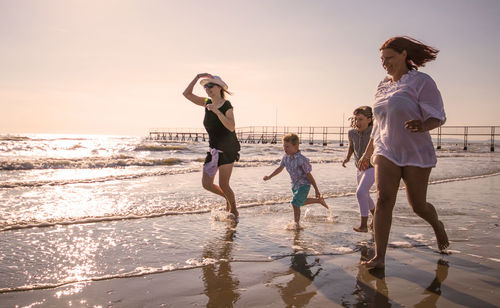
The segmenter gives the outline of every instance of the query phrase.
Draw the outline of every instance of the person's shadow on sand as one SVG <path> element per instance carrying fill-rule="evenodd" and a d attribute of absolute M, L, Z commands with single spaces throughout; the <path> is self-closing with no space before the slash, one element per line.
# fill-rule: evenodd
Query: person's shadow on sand
<path fill-rule="evenodd" d="M 312 263 L 308 263 L 306 254 L 304 251 L 307 247 L 303 247 L 303 243 L 300 238 L 302 230 L 295 231 L 293 246 L 294 251 L 290 259 L 290 266 L 289 270 L 279 275 L 282 277 L 292 275 L 292 278 L 284 285 L 277 285 L 283 301 L 286 305 L 286 307 L 303 307 L 307 305 L 312 298 L 316 295 L 317 291 L 312 291 L 306 292 L 307 288 L 311 285 L 314 279 L 320 272 L 323 268 L 319 267 L 314 273 L 312 268 L 319 265 L 319 258 L 316 258 Z"/>
<path fill-rule="evenodd" d="M 208 298 L 207 307 L 233 307 L 240 297 L 240 294 L 236 291 L 239 286 L 239 281 L 232 273 L 231 264 L 233 241 L 236 234 L 236 227 L 237 223 L 233 222 L 227 226 L 225 233 L 221 238 L 217 238 L 209 242 L 204 246 L 203 255 L 203 259 L 213 259 L 217 261 L 215 264 L 210 264 L 202 267 L 203 279 L 205 287 L 204 292 Z"/>

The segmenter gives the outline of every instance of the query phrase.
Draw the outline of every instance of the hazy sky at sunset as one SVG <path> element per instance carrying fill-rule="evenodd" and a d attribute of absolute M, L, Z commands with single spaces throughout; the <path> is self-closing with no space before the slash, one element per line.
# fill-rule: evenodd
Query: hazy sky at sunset
<path fill-rule="evenodd" d="M 383 41 L 394 35 L 409 35 L 439 49 L 438 59 L 420 69 L 433 77 L 442 93 L 448 118 L 447 125 L 500 125 L 500 0 L 351 1 L 317 0 L 304 1 L 286 0 L 211 1 L 125 0 L 116 1 L 62 0 L 0 0 L 0 133 L 82 133 L 93 134 L 146 135 L 151 127 L 202 127 L 203 109 L 185 100 L 181 93 L 197 73 L 206 72 L 222 76 L 235 94 L 229 98 L 233 104 L 237 127 L 256 125 L 274 125 L 277 117 L 277 125 L 330 126 L 342 125 L 342 114 L 347 118 L 356 106 L 371 105 L 376 85 L 385 76 L 378 49 Z M 198 85 L 194 92 L 204 96 L 204 90 Z"/>

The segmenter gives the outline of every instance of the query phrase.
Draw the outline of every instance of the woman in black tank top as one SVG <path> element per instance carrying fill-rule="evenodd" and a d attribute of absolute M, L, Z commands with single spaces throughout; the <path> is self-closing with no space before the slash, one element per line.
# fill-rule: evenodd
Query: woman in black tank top
<path fill-rule="evenodd" d="M 235 132 L 235 124 L 233 108 L 230 102 L 225 99 L 225 93 L 230 93 L 227 90 L 227 86 L 221 78 L 207 73 L 203 73 L 197 75 L 189 84 L 183 94 L 187 99 L 196 104 L 205 108 L 205 115 L 203 123 L 209 136 L 209 144 L 210 150 L 207 154 L 204 165 L 202 181 L 203 187 L 208 190 L 225 198 L 227 211 L 238 217 L 234 193 L 229 184 L 234 162 L 239 160 L 239 155 L 240 145 Z M 193 90 L 194 86 L 199 79 L 203 79 L 199 83 L 204 87 L 209 98 L 200 97 L 193 94 Z M 219 170 L 219 185 L 214 184 L 215 174 Z"/>

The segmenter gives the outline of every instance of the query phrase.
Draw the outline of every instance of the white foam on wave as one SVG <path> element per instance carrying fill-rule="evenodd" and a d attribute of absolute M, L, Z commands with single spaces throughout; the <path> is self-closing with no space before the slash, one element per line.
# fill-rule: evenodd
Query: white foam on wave
<path fill-rule="evenodd" d="M 76 184 L 89 184 L 106 182 L 111 181 L 120 181 L 136 179 L 144 177 L 152 177 L 172 175 L 196 172 L 198 172 L 199 168 L 189 167 L 191 168 L 168 169 L 168 170 L 141 172 L 128 174 L 124 174 L 104 176 L 99 176 L 91 178 L 67 179 L 43 180 L 21 181 L 7 181 L 0 183 L 0 188 L 34 187 L 45 186 L 54 186 Z"/>
<path fill-rule="evenodd" d="M 237 221 L 237 219 L 234 214 L 218 209 L 214 209 L 211 211 L 211 215 L 212 221 L 229 222 L 233 222 Z"/>
<path fill-rule="evenodd" d="M 416 241 L 423 241 L 424 239 L 424 235 L 420 233 L 416 234 L 405 234 L 405 238 L 406 237 Z"/>
<path fill-rule="evenodd" d="M 468 243 L 465 245 L 472 247 L 481 247 L 481 245 Z"/>
<path fill-rule="evenodd" d="M 414 246 L 411 243 L 402 241 L 397 241 L 389 243 L 389 246 L 393 248 L 410 248 Z"/>
<path fill-rule="evenodd" d="M 342 254 L 346 254 L 354 252 L 354 250 L 350 247 L 341 246 L 339 247 L 333 247 L 332 249 L 336 252 Z"/>
<path fill-rule="evenodd" d="M 315 222 L 322 222 L 324 221 L 333 222 L 333 212 L 320 206 L 322 208 L 307 208 L 304 213 L 303 219 L 306 221 Z"/>
<path fill-rule="evenodd" d="M 303 226 L 298 223 L 297 223 L 294 221 L 293 221 L 289 223 L 284 227 L 285 230 L 294 231 L 303 230 L 304 228 Z"/>
<path fill-rule="evenodd" d="M 432 185 L 435 184 L 439 184 L 453 182 L 459 181 L 463 181 L 475 179 L 480 179 L 489 177 L 493 176 L 497 176 L 500 175 L 500 172 L 499 172 L 495 170 L 493 171 L 487 171 L 483 174 L 477 175 L 471 175 L 473 176 L 465 175 L 464 176 L 449 178 L 432 180 L 428 183 Z M 404 188 L 405 187 L 401 188 L 404 189 Z"/>
<path fill-rule="evenodd" d="M 489 258 L 487 259 L 495 262 L 500 262 L 500 259 L 494 258 Z"/>

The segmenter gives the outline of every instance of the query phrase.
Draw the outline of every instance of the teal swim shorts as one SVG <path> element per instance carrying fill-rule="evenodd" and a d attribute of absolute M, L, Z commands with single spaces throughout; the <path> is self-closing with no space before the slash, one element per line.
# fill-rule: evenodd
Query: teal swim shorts
<path fill-rule="evenodd" d="M 303 206 L 308 196 L 310 189 L 311 185 L 303 185 L 296 189 L 292 188 L 293 196 L 291 203 L 294 206 L 299 207 Z"/>

